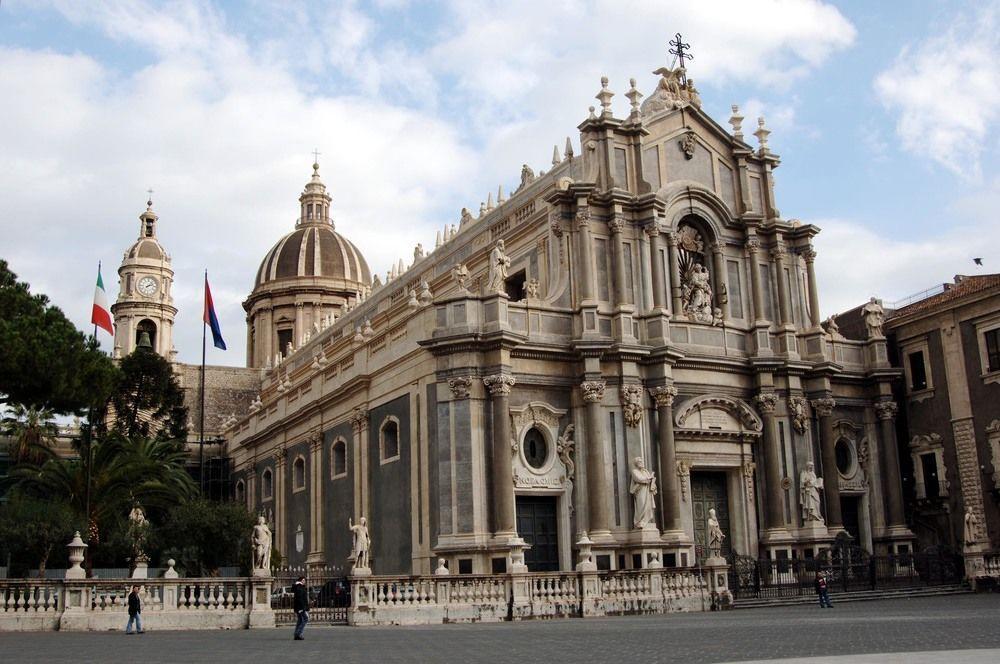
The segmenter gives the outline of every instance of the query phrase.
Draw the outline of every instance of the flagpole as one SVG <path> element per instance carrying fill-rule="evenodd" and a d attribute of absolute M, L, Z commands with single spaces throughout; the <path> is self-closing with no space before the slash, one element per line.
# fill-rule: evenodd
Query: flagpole
<path fill-rule="evenodd" d="M 207 268 L 204 276 L 205 289 L 203 292 L 203 330 L 202 349 L 200 398 L 201 402 L 200 415 L 199 456 L 199 477 L 201 493 L 203 497 L 205 492 L 204 469 L 204 440 L 205 418 L 205 375 L 206 353 L 206 332 L 205 313 L 207 306 Z"/>
<path fill-rule="evenodd" d="M 85 476 L 85 500 L 86 539 L 89 543 L 91 539 L 91 517 L 90 513 L 91 493 L 92 469 L 92 442 L 94 426 L 93 419 L 93 403 L 90 403 L 88 411 L 88 430 L 84 442 L 84 450 L 85 458 L 84 462 Z M 96 321 L 94 324 L 94 338 L 97 342 L 98 326 Z M 101 273 L 101 261 L 99 261 L 99 266 L 98 273 L 100 279 Z"/>

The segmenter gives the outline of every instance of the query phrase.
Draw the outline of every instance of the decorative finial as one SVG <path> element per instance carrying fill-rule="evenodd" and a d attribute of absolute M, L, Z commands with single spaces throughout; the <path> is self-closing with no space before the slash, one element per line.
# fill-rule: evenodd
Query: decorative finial
<path fill-rule="evenodd" d="M 504 203 L 506 199 L 504 195 L 503 188 L 502 184 L 498 186 L 497 199 L 497 204 L 498 206 Z"/>
<path fill-rule="evenodd" d="M 314 163 L 313 165 L 314 171 L 318 171 L 319 166 L 318 163 L 318 158 L 321 153 L 317 150 L 315 148 L 313 152 L 314 158 Z"/>
<path fill-rule="evenodd" d="M 739 106 L 735 104 L 731 105 L 732 114 L 729 121 L 733 129 L 734 138 L 738 140 L 743 140 L 742 123 L 744 117 L 739 112 Z"/>
<path fill-rule="evenodd" d="M 572 159 L 574 153 L 572 143 L 570 137 L 567 136 L 566 141 L 564 155 L 565 159 Z"/>
<path fill-rule="evenodd" d="M 596 119 L 595 111 L 595 107 L 594 106 L 590 106 L 588 110 L 589 110 L 589 119 Z"/>
<path fill-rule="evenodd" d="M 553 149 L 552 164 L 553 167 L 557 166 L 561 162 L 561 158 L 558 149 L 558 145 L 556 144 Z"/>
<path fill-rule="evenodd" d="M 601 91 L 594 97 L 600 101 L 602 108 L 602 117 L 612 117 L 611 106 L 611 99 L 615 94 L 608 89 L 609 80 L 607 76 L 601 76 Z"/>
<path fill-rule="evenodd" d="M 639 103 L 643 96 L 643 94 L 636 89 L 636 80 L 633 78 L 629 78 L 630 88 L 625 96 L 629 99 L 631 108 L 630 118 L 634 120 L 638 118 L 640 114 L 640 103 Z"/>
<path fill-rule="evenodd" d="M 151 210 L 152 204 L 153 204 L 152 199 L 152 195 L 154 192 L 154 190 L 150 188 L 146 190 L 148 194 L 147 207 L 148 210 Z"/>
<path fill-rule="evenodd" d="M 759 144 L 759 148 L 761 152 L 768 152 L 768 137 L 771 131 L 765 128 L 765 118 L 762 116 L 758 118 L 758 128 L 753 134 L 758 138 Z"/>

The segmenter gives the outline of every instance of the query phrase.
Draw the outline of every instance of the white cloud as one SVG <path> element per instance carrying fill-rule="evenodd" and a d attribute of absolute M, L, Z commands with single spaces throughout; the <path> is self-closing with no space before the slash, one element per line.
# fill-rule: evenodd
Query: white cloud
<path fill-rule="evenodd" d="M 976 181 L 981 175 L 980 159 L 985 151 L 996 149 L 994 134 L 1000 113 L 1000 30 L 1000 1 L 990 0 L 972 15 L 959 16 L 944 30 L 934 25 L 934 37 L 903 49 L 890 68 L 878 75 L 874 83 L 876 92 L 883 104 L 897 115 L 896 129 L 904 149 L 914 154 L 933 159 L 956 174 Z"/>

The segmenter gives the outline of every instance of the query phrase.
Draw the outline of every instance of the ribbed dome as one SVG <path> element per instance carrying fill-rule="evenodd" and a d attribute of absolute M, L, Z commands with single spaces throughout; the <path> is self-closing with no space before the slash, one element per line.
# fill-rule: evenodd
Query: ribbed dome
<path fill-rule="evenodd" d="M 141 238 L 128 250 L 127 257 L 132 259 L 137 258 L 145 259 L 162 260 L 167 259 L 166 254 L 163 248 L 156 239 L 150 238 Z"/>
<path fill-rule="evenodd" d="M 318 277 L 342 279 L 367 285 L 371 283 L 371 274 L 365 259 L 354 245 L 335 231 L 329 223 L 313 223 L 301 226 L 278 241 L 266 255 L 259 268 L 254 284 L 255 288 L 268 282 L 301 277 Z"/>

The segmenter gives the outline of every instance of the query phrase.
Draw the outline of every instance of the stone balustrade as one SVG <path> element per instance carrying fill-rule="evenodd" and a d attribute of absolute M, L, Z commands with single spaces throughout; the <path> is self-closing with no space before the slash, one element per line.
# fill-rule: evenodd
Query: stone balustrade
<path fill-rule="evenodd" d="M 131 584 L 139 585 L 144 627 L 151 629 L 193 629 L 238 628 L 273 625 L 274 619 L 270 606 L 270 580 L 255 578 L 190 578 L 186 579 L 152 579 L 0 580 L 0 631 L 33 631 L 56 630 L 78 631 L 122 629 L 127 619 L 127 599 Z"/>
<path fill-rule="evenodd" d="M 984 555 L 984 565 L 983 570 L 985 576 L 995 579 L 1000 580 L 1000 553 L 993 553 Z"/>
<path fill-rule="evenodd" d="M 498 622 L 506 619 L 508 611 L 509 583 L 506 576 L 436 576 L 432 577 L 366 577 L 352 580 L 352 605 L 348 613 L 348 623 L 353 625 L 425 624 L 467 622 Z"/>

